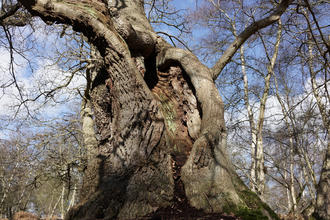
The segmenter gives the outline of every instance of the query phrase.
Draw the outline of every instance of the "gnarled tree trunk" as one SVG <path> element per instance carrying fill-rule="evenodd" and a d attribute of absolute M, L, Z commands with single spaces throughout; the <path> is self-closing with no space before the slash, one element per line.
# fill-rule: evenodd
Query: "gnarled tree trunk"
<path fill-rule="evenodd" d="M 133 218 L 152 212 L 153 207 L 166 207 L 171 205 L 177 184 L 183 184 L 186 196 L 192 206 L 206 210 L 229 211 L 242 207 L 261 209 L 265 215 L 272 212 L 254 193 L 250 192 L 237 175 L 227 154 L 226 142 L 227 136 L 225 127 L 223 103 L 213 80 L 214 72 L 202 64 L 192 53 L 171 46 L 155 33 L 146 19 L 142 0 L 101 1 L 73 0 L 21 0 L 22 4 L 34 15 L 40 16 L 44 20 L 69 24 L 76 30 L 84 33 L 92 44 L 96 46 L 102 56 L 104 64 L 93 79 L 90 95 L 99 137 L 98 147 L 86 170 L 79 204 L 70 210 L 66 219 Z M 175 163 L 183 166 L 180 173 L 172 174 L 172 167 Z"/>

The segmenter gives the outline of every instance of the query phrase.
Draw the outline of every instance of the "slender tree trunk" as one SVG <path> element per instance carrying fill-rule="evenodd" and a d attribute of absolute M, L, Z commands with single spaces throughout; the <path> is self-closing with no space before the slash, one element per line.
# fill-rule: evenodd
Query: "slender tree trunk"
<path fill-rule="evenodd" d="M 62 197 L 61 196 L 63 195 L 59 196 L 59 198 L 56 202 L 51 212 L 50 211 L 49 219 L 54 215 L 56 208 L 58 204 L 61 200 Z"/>
<path fill-rule="evenodd" d="M 65 216 L 65 210 L 64 205 L 65 201 L 64 203 L 65 191 L 65 187 L 66 185 L 64 181 L 62 185 L 61 201 L 61 206 L 60 211 L 61 209 L 61 216 L 63 220 Z"/>
<path fill-rule="evenodd" d="M 51 217 L 52 209 L 52 204 L 54 197 L 54 195 L 53 192 L 51 198 L 48 209 L 48 213 L 47 217 L 50 219 L 52 216 Z"/>
<path fill-rule="evenodd" d="M 282 31 L 281 20 L 278 20 L 279 27 L 273 55 L 271 58 L 268 56 L 268 52 L 266 46 L 264 45 L 267 56 L 269 60 L 269 64 L 267 68 L 267 74 L 264 78 L 264 84 L 265 82 L 263 93 L 260 102 L 259 115 L 257 125 L 254 121 L 254 114 L 251 107 L 249 99 L 249 92 L 248 79 L 246 71 L 246 66 L 245 62 L 243 46 L 240 47 L 240 54 L 241 64 L 244 86 L 244 100 L 248 115 L 250 125 L 251 137 L 251 165 L 250 178 L 257 184 L 255 185 L 251 180 L 250 185 L 250 189 L 258 194 L 263 201 L 263 199 L 265 184 L 264 161 L 263 140 L 262 133 L 267 101 L 269 93 L 271 75 L 273 74 L 274 67 L 276 59 L 278 54 Z M 236 29 L 233 24 L 234 34 L 237 39 Z"/>
<path fill-rule="evenodd" d="M 307 184 L 307 185 L 311 199 L 311 204 L 306 209 L 301 212 L 303 215 L 308 217 L 309 218 L 314 211 L 316 203 L 316 192 L 317 182 L 316 182 L 314 170 L 311 167 L 310 162 L 308 158 L 307 153 L 299 144 L 298 147 L 299 153 L 299 157 L 302 165 L 303 164 L 304 164 L 304 160 L 308 169 L 308 173 L 305 166 L 303 165 L 302 168 L 301 178 L 303 178 Z M 302 179 L 301 182 L 302 184 Z"/>
<path fill-rule="evenodd" d="M 86 151 L 87 163 L 94 159 L 97 153 L 98 141 L 95 132 L 95 124 L 93 118 L 92 106 L 91 102 L 90 91 L 92 84 L 92 80 L 97 74 L 97 70 L 98 72 L 102 64 L 98 61 L 101 57 L 97 53 L 96 48 L 91 44 L 90 60 L 96 60 L 90 62 L 86 69 L 86 86 L 82 100 L 81 109 L 80 113 L 83 127 L 82 130 L 83 131 L 84 143 Z"/>
<path fill-rule="evenodd" d="M 17 205 L 18 207 L 18 211 L 25 211 L 24 207 L 26 206 L 22 205 L 23 201 L 23 199 L 28 199 L 29 196 L 26 195 L 27 187 L 30 180 L 28 179 L 27 179 L 24 185 L 24 189 L 23 189 L 19 198 L 19 200 L 17 204 L 19 205 Z"/>
<path fill-rule="evenodd" d="M 289 214 L 290 211 L 292 206 L 291 202 L 290 191 L 289 187 L 290 188 L 288 184 L 286 184 L 286 190 L 287 204 L 287 208 Z M 288 172 L 284 171 L 284 177 L 286 183 L 287 180 L 287 173 Z M 286 167 L 286 164 L 284 160 L 284 167 Z"/>
<path fill-rule="evenodd" d="M 290 148 L 290 165 L 289 163 L 290 171 L 290 181 L 288 189 L 290 190 L 290 193 L 292 202 L 292 206 L 294 214 L 294 218 L 297 219 L 297 205 L 294 186 L 294 181 L 293 162 L 293 134 L 289 119 L 290 119 L 288 112 L 286 109 L 284 104 L 279 94 L 277 80 L 276 75 L 273 73 L 275 81 L 276 95 L 279 102 L 281 106 L 282 112 L 284 116 L 285 122 L 288 129 L 289 134 Z M 288 105 L 289 106 L 290 106 L 289 102 Z M 287 90 L 286 93 L 288 93 Z"/>
<path fill-rule="evenodd" d="M 294 163 L 293 159 L 294 155 L 293 154 L 293 139 L 291 135 L 290 137 L 290 190 L 292 201 L 293 207 L 293 211 L 294 219 L 296 220 L 298 215 L 297 210 L 297 205 L 295 189 L 294 178 L 294 172 L 293 165 L 294 167 L 293 161 Z"/>
<path fill-rule="evenodd" d="M 316 203 L 316 192 L 315 194 L 316 187 L 317 185 L 312 181 L 312 177 L 311 177 L 314 173 L 313 169 L 311 174 L 311 172 L 308 174 L 306 170 L 305 166 L 302 167 L 303 174 L 302 174 L 304 179 L 307 184 L 308 189 L 310 194 L 311 200 L 311 206 L 314 207 L 315 207 Z M 301 163 L 302 165 L 303 163 L 303 159 L 300 151 L 299 155 Z M 303 213 L 304 215 L 311 216 L 312 213 L 307 213 L 307 209 L 306 212 L 304 210 Z M 306 152 L 304 152 L 302 153 L 306 154 Z"/>
<path fill-rule="evenodd" d="M 66 211 L 68 212 L 70 208 L 74 206 L 76 202 L 76 196 L 77 190 L 77 186 L 78 185 L 74 184 L 73 191 L 72 195 L 71 200 Z"/>
<path fill-rule="evenodd" d="M 244 86 L 244 100 L 248 115 L 250 125 L 251 137 L 251 163 L 250 178 L 254 181 L 250 181 L 250 190 L 257 193 L 258 184 L 257 186 L 258 181 L 256 173 L 257 167 L 256 169 L 257 149 L 257 133 L 256 126 L 254 120 L 254 115 L 250 104 L 249 97 L 249 92 L 248 79 L 246 71 L 246 67 L 243 46 L 241 46 L 240 51 L 241 66 L 243 78 Z"/>
<path fill-rule="evenodd" d="M 328 140 L 327 146 L 325 154 L 321 171 L 320 178 L 317 189 L 317 194 L 316 205 L 315 216 L 318 218 L 328 220 L 330 219 L 330 160 L 330 141 Z M 316 80 L 316 74 L 314 70 L 313 62 L 314 56 L 312 51 L 313 47 L 310 41 L 308 45 L 308 49 L 309 61 L 308 59 L 309 70 L 311 78 L 311 82 L 314 96 L 316 100 L 320 113 L 322 117 L 323 123 L 328 133 L 330 133 L 330 120 L 325 106 L 321 99 L 320 94 Z M 311 37 L 309 34 L 309 38 L 311 41 Z"/>
<path fill-rule="evenodd" d="M 257 166 L 258 188 L 257 192 L 260 198 L 264 201 L 264 194 L 265 182 L 264 163 L 264 154 L 263 147 L 262 134 L 258 134 L 257 145 L 256 168 Z M 262 131 L 263 130 L 258 131 L 261 133 Z"/>

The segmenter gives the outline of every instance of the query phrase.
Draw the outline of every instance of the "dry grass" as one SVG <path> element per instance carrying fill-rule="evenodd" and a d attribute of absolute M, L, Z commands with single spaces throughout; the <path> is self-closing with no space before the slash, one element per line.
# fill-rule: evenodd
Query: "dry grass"
<path fill-rule="evenodd" d="M 281 220 L 294 220 L 294 216 L 291 214 L 287 215 L 278 215 Z M 302 215 L 298 215 L 298 218 L 296 219 L 301 220 L 305 220 L 306 218 Z"/>
<path fill-rule="evenodd" d="M 51 218 L 46 217 L 46 218 L 43 219 L 45 220 L 54 220 L 63 219 L 59 217 L 55 215 L 56 216 L 52 216 Z"/>
<path fill-rule="evenodd" d="M 15 213 L 13 220 L 39 220 L 41 219 L 31 213 L 27 212 L 20 211 L 20 212 Z"/>

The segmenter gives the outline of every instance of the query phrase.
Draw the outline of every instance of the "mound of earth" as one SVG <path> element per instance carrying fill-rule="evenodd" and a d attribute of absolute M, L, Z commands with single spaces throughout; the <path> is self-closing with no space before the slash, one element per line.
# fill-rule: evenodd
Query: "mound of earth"
<path fill-rule="evenodd" d="M 242 218 L 234 216 L 234 213 L 226 214 L 228 213 L 218 213 L 210 212 L 208 213 L 202 210 L 198 209 L 195 208 L 189 205 L 186 200 L 182 201 L 182 199 L 180 202 L 180 198 L 176 198 L 173 205 L 172 206 L 164 209 L 158 209 L 151 213 L 141 218 L 137 219 L 138 220 L 175 220 L 179 219 L 186 220 L 235 220 L 242 219 Z"/>

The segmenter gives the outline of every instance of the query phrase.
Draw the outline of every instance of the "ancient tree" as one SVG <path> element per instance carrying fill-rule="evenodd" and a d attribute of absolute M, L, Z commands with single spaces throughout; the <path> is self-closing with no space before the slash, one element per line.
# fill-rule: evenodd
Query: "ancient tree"
<path fill-rule="evenodd" d="M 90 76 L 90 89 L 88 93 L 99 137 L 98 144 L 91 152 L 89 164 L 86 170 L 79 205 L 71 209 L 66 219 L 96 218 L 134 218 L 152 212 L 154 207 L 166 207 L 171 204 L 175 191 L 184 190 L 186 197 L 192 206 L 209 211 L 228 211 L 242 207 L 258 209 L 267 215 L 273 212 L 253 193 L 244 185 L 237 175 L 227 154 L 226 143 L 227 138 L 225 125 L 223 104 L 214 81 L 240 46 L 247 39 L 258 30 L 278 21 L 292 1 L 284 0 L 266 17 L 253 23 L 237 37 L 213 68 L 206 67 L 191 52 L 171 46 L 154 32 L 146 17 L 142 0 L 112 0 L 108 1 L 96 0 L 20 0 L 21 4 L 34 16 L 38 16 L 49 23 L 54 22 L 70 25 L 77 31 L 82 32 L 96 48 L 101 57 L 95 64 L 96 74 Z M 173 173 L 172 166 L 181 167 L 180 173 Z"/>

